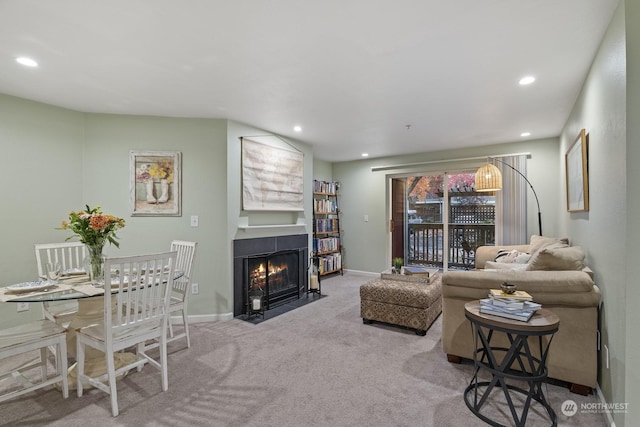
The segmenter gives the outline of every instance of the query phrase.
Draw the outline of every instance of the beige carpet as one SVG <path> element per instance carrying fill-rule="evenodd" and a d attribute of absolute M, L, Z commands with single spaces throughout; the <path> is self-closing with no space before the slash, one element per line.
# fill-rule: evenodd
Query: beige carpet
<path fill-rule="evenodd" d="M 134 372 L 118 383 L 119 417 L 111 418 L 108 395 L 93 389 L 80 398 L 73 395 L 65 401 L 56 390 L 41 391 L 0 404 L 0 426 L 239 426 L 377 426 L 485 426 L 466 407 L 461 394 L 472 376 L 471 363 L 449 364 L 441 350 L 441 318 L 437 319 L 425 337 L 417 336 L 413 331 L 379 324 L 364 325 L 359 316 L 359 286 L 372 277 L 349 272 L 323 281 L 323 292 L 327 297 L 257 325 L 238 320 L 192 325 L 192 349 L 187 349 L 180 343 L 171 343 L 169 391 L 161 392 L 159 372 L 147 365 L 141 373 Z M 565 388 L 549 384 L 546 388 L 549 400 L 558 415 L 558 426 L 606 426 L 603 415 L 580 411 L 569 418 L 561 413 L 561 404 L 569 398 L 578 404 L 598 402 L 596 396 L 573 395 Z M 534 407 L 528 418 L 531 426 L 549 425 L 541 410 Z M 489 408 L 493 416 L 507 415 L 505 407 L 496 404 Z"/>

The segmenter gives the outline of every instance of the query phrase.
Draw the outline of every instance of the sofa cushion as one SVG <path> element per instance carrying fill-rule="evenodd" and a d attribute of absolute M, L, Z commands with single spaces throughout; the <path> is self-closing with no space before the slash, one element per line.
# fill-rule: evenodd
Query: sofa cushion
<path fill-rule="evenodd" d="M 530 241 L 529 250 L 529 254 L 533 257 L 539 250 L 548 245 L 552 244 L 561 243 L 569 246 L 569 238 L 561 238 L 532 235 Z"/>
<path fill-rule="evenodd" d="M 527 266 L 527 270 L 549 270 L 553 271 L 564 270 L 581 270 L 584 266 L 583 262 L 585 257 L 583 250 L 578 246 L 570 247 L 561 243 L 556 243 L 545 246 L 532 256 Z"/>

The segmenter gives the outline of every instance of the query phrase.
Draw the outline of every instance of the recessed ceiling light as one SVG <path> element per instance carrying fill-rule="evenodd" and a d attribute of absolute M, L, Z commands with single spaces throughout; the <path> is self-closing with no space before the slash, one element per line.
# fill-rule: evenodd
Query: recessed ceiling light
<path fill-rule="evenodd" d="M 294 126 L 294 128 L 293 128 L 295 132 L 300 132 L 302 131 L 302 127 L 300 126 Z"/>
<path fill-rule="evenodd" d="M 16 61 L 22 65 L 30 67 L 37 67 L 38 65 L 38 63 L 34 60 L 30 58 L 26 57 L 19 57 L 15 59 L 17 60 Z"/>
<path fill-rule="evenodd" d="M 367 153 L 362 153 L 361 156 L 363 157 L 367 157 L 370 155 Z"/>
<path fill-rule="evenodd" d="M 528 85 L 532 83 L 536 80 L 535 77 L 531 76 L 525 76 L 519 80 L 519 84 L 522 85 Z"/>
<path fill-rule="evenodd" d="M 524 132 L 519 135 L 522 137 L 527 137 L 531 135 L 531 133 L 529 132 Z"/>

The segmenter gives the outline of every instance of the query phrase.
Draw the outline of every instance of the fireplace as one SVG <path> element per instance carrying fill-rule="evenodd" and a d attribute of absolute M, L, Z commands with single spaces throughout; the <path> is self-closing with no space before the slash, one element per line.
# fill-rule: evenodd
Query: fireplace
<path fill-rule="evenodd" d="M 263 296 L 264 309 L 267 310 L 281 302 L 286 301 L 293 298 L 298 299 L 300 296 L 300 286 L 298 266 L 299 264 L 300 250 L 287 250 L 270 254 L 245 257 L 244 262 L 245 266 L 244 273 L 247 295 L 258 289 Z"/>
<path fill-rule="evenodd" d="M 234 317 L 247 314 L 249 302 L 249 293 L 252 287 L 263 295 L 264 310 L 269 310 L 293 300 L 299 299 L 306 291 L 307 281 L 308 249 L 308 234 L 234 240 Z"/>

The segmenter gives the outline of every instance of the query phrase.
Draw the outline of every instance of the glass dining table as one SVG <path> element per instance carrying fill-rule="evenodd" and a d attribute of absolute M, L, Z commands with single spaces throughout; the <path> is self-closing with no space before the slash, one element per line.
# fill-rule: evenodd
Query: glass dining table
<path fill-rule="evenodd" d="M 104 306 L 105 286 L 94 286 L 87 275 L 75 275 L 63 276 L 57 283 L 44 281 L 27 282 L 0 288 L 0 302 L 27 303 L 61 302 L 76 300 L 78 304 L 78 309 L 67 327 L 67 350 L 69 357 L 76 359 L 76 330 L 86 326 L 98 324 L 104 322 Z M 105 355 L 98 350 L 87 348 L 85 355 L 85 372 L 94 377 L 107 373 Z M 114 354 L 116 369 L 131 363 L 135 360 L 136 354 L 124 352 Z M 76 371 L 74 362 L 69 368 L 69 388 L 76 388 Z M 174 280 L 183 276 L 185 272 L 175 271 Z M 113 299 L 118 291 L 118 287 L 112 287 L 111 291 Z M 115 302 L 111 307 L 116 307 Z"/>

